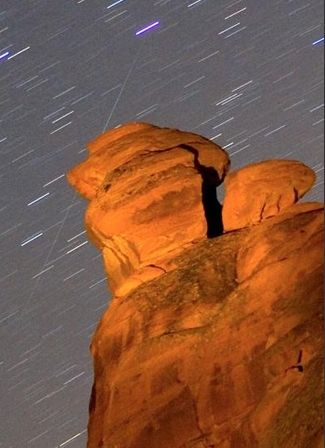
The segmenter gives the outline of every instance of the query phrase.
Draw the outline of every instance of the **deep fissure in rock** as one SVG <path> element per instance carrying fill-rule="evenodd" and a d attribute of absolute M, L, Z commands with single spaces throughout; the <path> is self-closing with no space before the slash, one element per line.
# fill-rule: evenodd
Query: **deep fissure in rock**
<path fill-rule="evenodd" d="M 199 160 L 199 154 L 198 150 L 187 144 L 183 144 L 179 146 L 190 152 L 194 155 L 194 166 L 201 176 L 202 180 L 202 200 L 207 226 L 207 238 L 214 238 L 223 234 L 222 211 L 222 206 L 218 200 L 217 193 L 217 188 L 221 182 L 218 173 L 214 167 L 208 167 L 201 164 Z"/>

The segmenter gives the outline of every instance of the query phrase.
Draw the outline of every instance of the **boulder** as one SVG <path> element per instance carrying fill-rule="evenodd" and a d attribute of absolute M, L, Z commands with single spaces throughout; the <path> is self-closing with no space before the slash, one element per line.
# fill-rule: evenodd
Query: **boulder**
<path fill-rule="evenodd" d="M 238 170 L 229 173 L 225 180 L 225 196 L 222 215 L 223 223 L 225 231 L 230 231 L 257 224 L 287 208 L 294 204 L 308 192 L 314 184 L 316 177 L 314 172 L 308 167 L 299 161 L 289 160 L 269 160 L 251 164 Z"/>

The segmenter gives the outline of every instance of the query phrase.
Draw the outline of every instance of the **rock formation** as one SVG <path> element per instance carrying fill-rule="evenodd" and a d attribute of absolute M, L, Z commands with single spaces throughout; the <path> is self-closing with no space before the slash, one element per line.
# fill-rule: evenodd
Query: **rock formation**
<path fill-rule="evenodd" d="M 277 215 L 280 211 L 286 209 L 295 203 L 309 191 L 315 181 L 315 174 L 312 170 L 301 163 L 296 161 L 280 160 L 273 160 L 252 164 L 232 173 L 225 179 L 226 194 L 223 209 L 223 223 L 226 231 L 235 230 L 259 223 L 270 217 Z"/>
<path fill-rule="evenodd" d="M 322 426 L 322 386 L 323 320 L 322 315 L 323 203 L 296 203 L 313 185 L 316 175 L 307 167 L 298 161 L 280 160 L 264 161 L 229 173 L 230 162 L 227 153 L 217 145 L 199 135 L 135 122 L 107 132 L 89 144 L 89 158 L 68 173 L 68 181 L 90 201 L 86 214 L 86 225 L 89 236 L 102 252 L 113 297 L 95 332 L 91 345 L 94 362 L 94 383 L 91 397 L 87 448 L 319 448 L 323 447 Z M 226 192 L 223 211 L 217 199 L 216 188 L 225 178 Z"/>
<path fill-rule="evenodd" d="M 71 184 L 82 194 L 91 201 L 86 214 L 86 226 L 91 239 L 103 252 L 104 263 L 109 276 L 110 288 L 116 296 L 122 296 L 145 281 L 153 278 L 170 269 L 175 255 L 205 236 L 221 234 L 221 208 L 215 194 L 216 188 L 223 180 L 230 164 L 229 157 L 225 151 L 210 141 L 198 135 L 170 129 L 163 129 L 145 124 L 131 124 L 105 133 L 89 145 L 90 157 L 70 172 L 68 178 Z"/>

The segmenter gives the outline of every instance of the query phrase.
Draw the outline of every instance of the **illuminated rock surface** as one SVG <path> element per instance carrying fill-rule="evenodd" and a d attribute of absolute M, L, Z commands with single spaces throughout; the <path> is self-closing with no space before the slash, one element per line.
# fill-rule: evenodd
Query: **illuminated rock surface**
<path fill-rule="evenodd" d="M 263 221 L 268 218 L 277 215 L 280 211 L 289 207 L 295 203 L 310 190 L 315 181 L 316 176 L 312 170 L 300 162 L 287 160 L 270 160 L 253 164 L 232 172 L 227 178 L 225 182 L 226 193 L 223 210 L 223 223 L 226 231 L 234 230 L 256 224 Z"/>
<path fill-rule="evenodd" d="M 323 446 L 322 429 L 323 301 L 322 297 L 323 257 L 323 205 L 318 203 L 294 204 L 313 184 L 313 172 L 297 162 L 281 161 L 281 187 L 275 187 L 268 212 L 259 223 L 253 218 L 256 208 L 263 206 L 269 182 L 260 175 L 279 162 L 271 161 L 246 167 L 239 171 L 257 173 L 252 190 L 238 187 L 240 194 L 246 194 L 251 207 L 242 221 L 239 212 L 232 221 L 230 209 L 239 211 L 246 198 L 233 196 L 231 183 L 237 181 L 230 173 L 226 199 L 228 224 L 238 229 L 221 235 L 221 210 L 210 190 L 222 181 L 230 165 L 225 151 L 201 137 L 173 130 L 163 130 L 144 124 L 131 124 L 106 133 L 90 145 L 90 158 L 70 172 L 69 181 L 91 200 L 86 217 L 87 229 L 91 237 L 102 251 L 111 286 L 115 294 L 94 335 L 91 346 L 94 363 L 94 383 L 90 405 L 88 448 L 279 448 L 319 448 Z M 261 191 L 255 208 L 253 191 Z M 279 196 L 285 198 L 279 207 L 273 207 Z M 296 196 L 290 196 L 290 187 L 297 191 Z"/>
<path fill-rule="evenodd" d="M 215 196 L 216 186 L 220 184 L 228 171 L 230 163 L 227 153 L 214 143 L 198 135 L 171 129 L 164 129 L 146 124 L 131 124 L 109 131 L 89 144 L 90 154 L 88 159 L 70 171 L 68 175 L 69 181 L 82 195 L 91 200 L 86 216 L 86 227 L 94 243 L 102 250 L 106 269 L 109 273 L 110 289 L 118 296 L 124 295 L 132 289 L 170 269 L 173 256 L 208 234 L 212 236 L 222 233 L 221 222 L 221 208 Z"/>

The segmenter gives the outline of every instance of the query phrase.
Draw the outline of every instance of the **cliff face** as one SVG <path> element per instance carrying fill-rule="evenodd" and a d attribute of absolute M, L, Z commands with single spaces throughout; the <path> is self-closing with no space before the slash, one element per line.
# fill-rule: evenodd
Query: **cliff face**
<path fill-rule="evenodd" d="M 202 137 L 174 130 L 157 128 L 147 124 L 130 124 L 106 133 L 89 145 L 89 158 L 69 173 L 69 182 L 91 201 L 86 216 L 87 232 L 101 250 L 114 296 L 98 326 L 91 344 L 95 376 L 90 405 L 88 448 L 239 448 L 322 447 L 322 381 L 323 323 L 322 313 L 323 205 L 318 203 L 296 203 L 313 185 L 315 175 L 309 168 L 296 161 L 265 161 L 228 174 L 229 159 L 225 151 Z M 214 192 L 225 177 L 226 195 L 222 212 Z"/>

